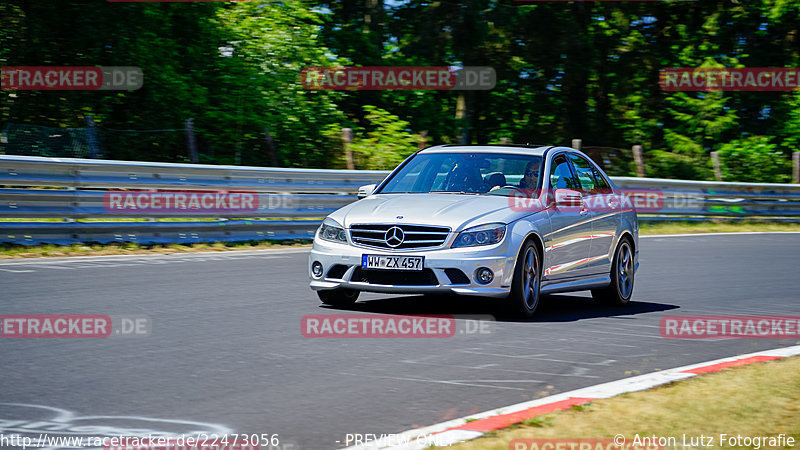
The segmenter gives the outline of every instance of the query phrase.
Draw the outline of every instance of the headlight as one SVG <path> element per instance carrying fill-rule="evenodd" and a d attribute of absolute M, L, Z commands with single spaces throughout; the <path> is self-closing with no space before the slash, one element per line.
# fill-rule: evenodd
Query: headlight
<path fill-rule="evenodd" d="M 460 232 L 451 248 L 479 246 L 495 244 L 501 241 L 506 231 L 506 225 L 501 223 L 492 223 L 470 228 Z"/>
<path fill-rule="evenodd" d="M 324 240 L 341 243 L 347 243 L 346 233 L 343 227 L 333 220 L 326 218 L 320 227 L 319 232 L 319 237 Z"/>

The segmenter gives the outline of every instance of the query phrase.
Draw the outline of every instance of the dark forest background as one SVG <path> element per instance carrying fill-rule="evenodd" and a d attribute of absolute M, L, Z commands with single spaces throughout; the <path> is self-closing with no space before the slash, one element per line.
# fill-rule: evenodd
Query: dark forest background
<path fill-rule="evenodd" d="M 623 151 L 638 143 L 644 150 L 647 175 L 676 178 L 714 179 L 709 152 L 720 153 L 725 180 L 786 182 L 791 176 L 791 155 L 800 141 L 800 94 L 793 92 L 666 92 L 658 86 L 661 67 L 800 67 L 800 0 L 721 0 L 638 2 L 517 2 L 509 0 L 420 1 L 346 0 L 331 2 L 296 0 L 219 3 L 113 3 L 100 0 L 4 0 L 0 6 L 0 64 L 4 66 L 140 66 L 145 74 L 144 88 L 129 92 L 0 91 L 0 130 L 5 129 L 6 153 L 30 146 L 38 131 L 53 136 L 53 129 L 84 129 L 88 115 L 95 121 L 106 159 L 185 162 L 193 159 L 187 151 L 186 120 L 192 118 L 200 163 L 345 168 L 341 128 L 352 128 L 356 168 L 389 168 L 421 145 L 464 142 L 483 143 L 511 142 L 564 145 L 579 137 L 585 146 L 623 149 L 610 172 L 627 175 L 634 169 Z M 338 65 L 393 66 L 493 66 L 498 84 L 490 91 L 311 91 L 303 89 L 299 78 L 303 67 Z"/>

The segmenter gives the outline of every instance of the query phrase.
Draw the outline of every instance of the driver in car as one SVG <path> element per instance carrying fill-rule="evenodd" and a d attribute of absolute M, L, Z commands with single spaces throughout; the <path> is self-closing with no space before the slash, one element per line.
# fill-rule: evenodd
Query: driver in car
<path fill-rule="evenodd" d="M 468 161 L 456 164 L 448 176 L 445 185 L 448 192 L 480 192 L 483 182 L 479 169 L 475 163 Z"/>
<path fill-rule="evenodd" d="M 538 162 L 529 162 L 526 166 L 523 178 L 521 179 L 519 184 L 519 188 L 524 189 L 533 189 L 537 188 L 539 171 L 537 170 Z"/>

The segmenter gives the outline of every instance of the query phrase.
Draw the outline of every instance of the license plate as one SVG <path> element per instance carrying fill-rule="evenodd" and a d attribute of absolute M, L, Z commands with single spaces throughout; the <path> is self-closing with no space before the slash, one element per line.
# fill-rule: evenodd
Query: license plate
<path fill-rule="evenodd" d="M 420 256 L 400 256 L 372 255 L 364 254 L 362 257 L 362 269 L 369 269 L 401 270 L 416 271 L 423 271 L 424 257 Z"/>

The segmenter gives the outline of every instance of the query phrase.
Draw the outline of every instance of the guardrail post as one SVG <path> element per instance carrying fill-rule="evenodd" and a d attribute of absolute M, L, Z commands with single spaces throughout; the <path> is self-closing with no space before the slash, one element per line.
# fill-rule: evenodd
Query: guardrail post
<path fill-rule="evenodd" d="M 355 170 L 354 163 L 352 152 L 350 148 L 350 143 L 352 142 L 353 132 L 352 128 L 342 128 L 342 138 L 344 150 L 346 158 L 347 170 Z"/>
<path fill-rule="evenodd" d="M 572 142 L 572 148 L 579 150 L 581 150 L 582 146 L 582 139 L 573 139 Z"/>
<path fill-rule="evenodd" d="M 641 178 L 645 177 L 645 173 L 643 161 L 642 145 L 634 145 L 632 149 L 634 161 L 635 162 L 637 177 Z"/>
<path fill-rule="evenodd" d="M 800 184 L 800 152 L 793 152 L 793 175 L 792 179 L 794 184 Z"/>
<path fill-rule="evenodd" d="M 711 152 L 710 155 L 711 155 L 714 172 L 715 180 L 718 181 L 722 181 L 722 176 L 719 156 L 718 152 Z"/>

